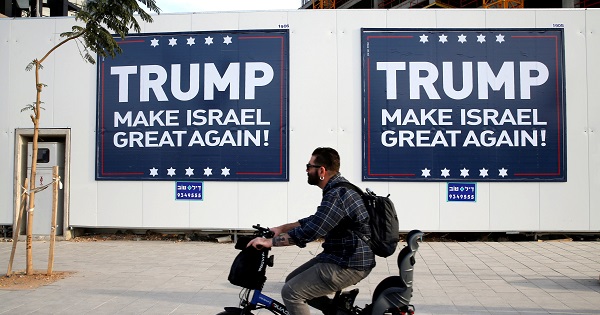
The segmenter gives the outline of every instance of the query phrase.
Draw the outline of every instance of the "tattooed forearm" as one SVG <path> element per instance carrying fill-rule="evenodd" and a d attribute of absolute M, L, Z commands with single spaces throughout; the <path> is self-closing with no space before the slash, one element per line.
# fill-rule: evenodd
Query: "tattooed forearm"
<path fill-rule="evenodd" d="M 283 233 L 283 234 L 276 236 L 273 239 L 273 246 L 284 246 L 295 245 L 295 243 L 293 239 L 286 233 Z"/>

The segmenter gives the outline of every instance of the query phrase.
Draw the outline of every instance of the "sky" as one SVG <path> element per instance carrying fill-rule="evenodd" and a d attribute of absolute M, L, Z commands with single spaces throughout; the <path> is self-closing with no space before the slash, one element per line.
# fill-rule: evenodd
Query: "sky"
<path fill-rule="evenodd" d="M 255 10 L 294 10 L 299 8 L 302 4 L 302 0 L 155 0 L 161 11 L 161 13 L 180 13 L 195 12 L 218 11 L 232 11 Z"/>

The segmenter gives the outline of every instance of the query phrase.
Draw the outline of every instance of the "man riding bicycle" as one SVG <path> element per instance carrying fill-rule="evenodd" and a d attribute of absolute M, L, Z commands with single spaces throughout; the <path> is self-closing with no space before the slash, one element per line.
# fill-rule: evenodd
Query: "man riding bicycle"
<path fill-rule="evenodd" d="M 259 237 L 249 241 L 248 246 L 261 247 L 286 246 L 295 245 L 305 247 L 307 243 L 321 238 L 324 239 L 322 252 L 289 274 L 282 289 L 282 297 L 288 311 L 295 315 L 310 315 L 308 303 L 312 300 L 335 292 L 357 283 L 368 276 L 375 265 L 374 255 L 369 246 L 353 230 L 370 237 L 369 217 L 361 196 L 355 191 L 342 186 L 334 187 L 338 182 L 348 182 L 340 173 L 340 158 L 338 152 L 331 148 L 321 147 L 314 150 L 306 169 L 309 184 L 322 188 L 323 196 L 315 214 L 294 222 L 271 228 L 275 236 L 271 239 Z"/>

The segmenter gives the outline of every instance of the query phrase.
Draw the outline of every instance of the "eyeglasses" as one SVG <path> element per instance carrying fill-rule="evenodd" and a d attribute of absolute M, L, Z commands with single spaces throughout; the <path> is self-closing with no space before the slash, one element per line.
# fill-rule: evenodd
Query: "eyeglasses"
<path fill-rule="evenodd" d="M 306 169 L 308 169 L 312 167 L 313 168 L 319 168 L 323 166 L 320 165 L 306 164 Z"/>

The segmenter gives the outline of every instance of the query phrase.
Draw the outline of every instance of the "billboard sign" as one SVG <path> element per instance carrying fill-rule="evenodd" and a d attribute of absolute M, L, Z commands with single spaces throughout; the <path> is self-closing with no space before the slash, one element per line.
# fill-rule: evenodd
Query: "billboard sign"
<path fill-rule="evenodd" d="M 363 179 L 393 181 L 566 181 L 566 134 L 563 29 L 363 29 L 361 33 L 362 63 Z"/>
<path fill-rule="evenodd" d="M 123 53 L 114 58 L 100 59 L 98 65 L 96 161 L 96 180 L 170 180 L 235 181 L 288 181 L 289 38 L 287 30 L 263 30 L 258 31 L 232 31 L 164 33 L 132 35 L 125 40 L 118 40 Z"/>

